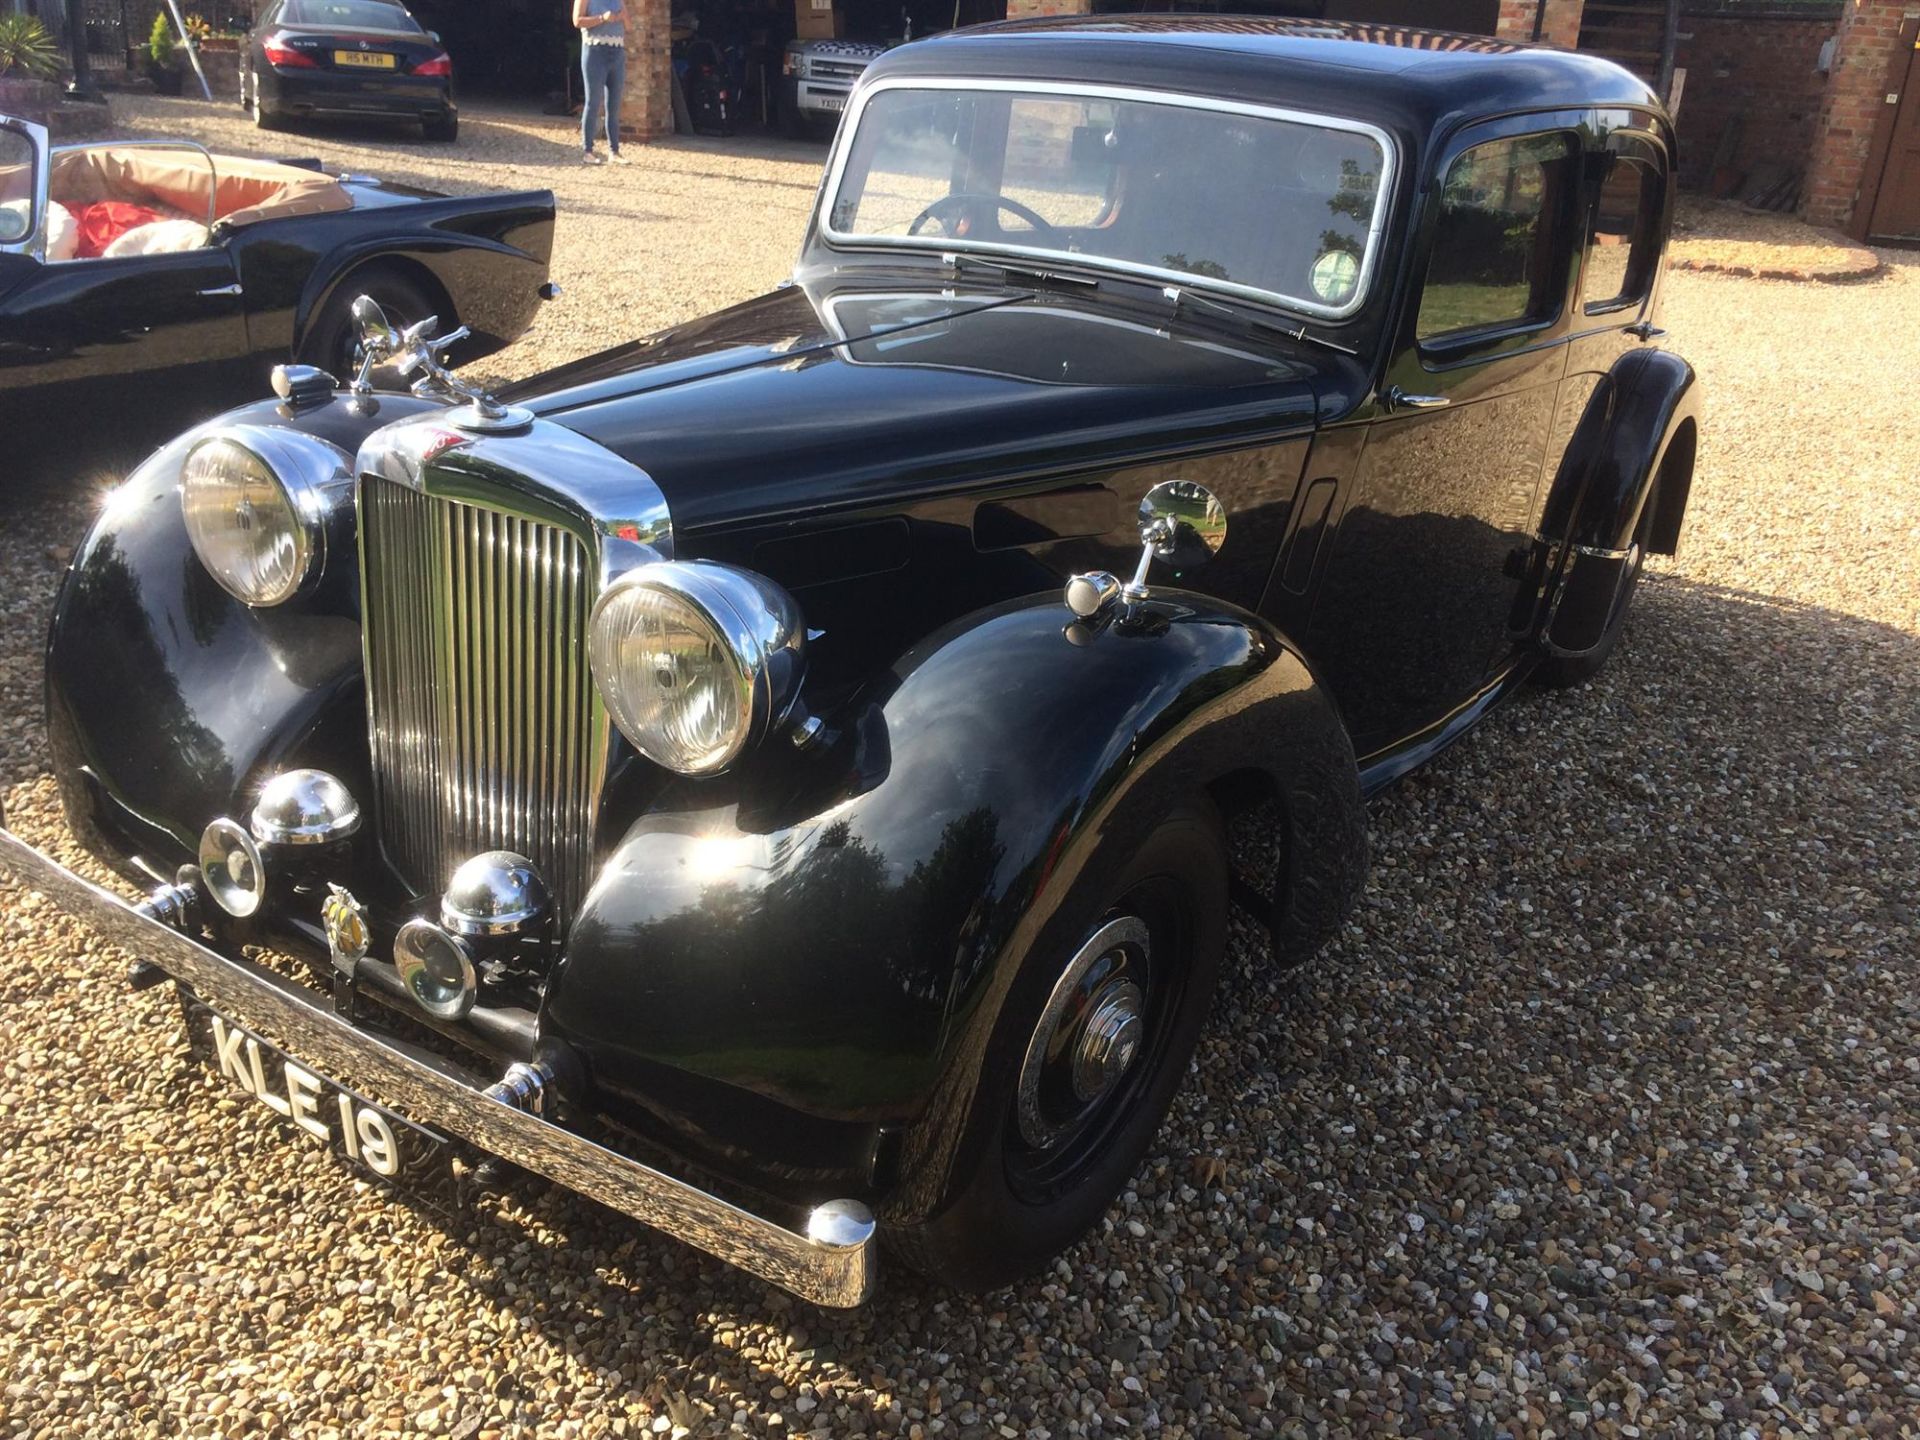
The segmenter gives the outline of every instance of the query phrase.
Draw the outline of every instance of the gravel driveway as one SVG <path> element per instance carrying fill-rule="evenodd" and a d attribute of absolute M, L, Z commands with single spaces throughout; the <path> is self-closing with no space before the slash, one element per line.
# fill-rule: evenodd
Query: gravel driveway
<path fill-rule="evenodd" d="M 954 1435 L 1337 1433 L 1688 1435 L 1914 1434 L 1920 1409 L 1920 983 L 1920 464 L 1909 408 L 1887 382 L 1920 375 L 1920 258 L 1893 252 L 1880 279 L 1842 288 L 1676 274 L 1665 322 L 1708 381 L 1711 407 L 1682 558 L 1653 565 L 1615 665 L 1583 691 L 1525 696 L 1372 808 L 1373 883 L 1345 936 L 1302 976 L 1276 981 L 1239 945 L 1193 1076 L 1148 1165 L 1097 1233 L 1041 1280 L 984 1301 L 933 1292 L 896 1273 L 862 1313 L 817 1313 L 679 1245 L 554 1191 L 490 1201 L 452 1225 L 375 1193 L 188 1062 L 168 995 L 124 993 L 125 961 L 33 895 L 8 891 L 0 934 L 0 1435 L 721 1432 Z M 631 167 L 584 170 L 558 125 L 470 112 L 457 148 L 334 132 L 272 147 L 447 188 L 552 184 L 563 206 L 553 273 L 568 295 L 488 370 L 520 374 L 749 295 L 786 274 L 822 152 L 773 142 L 692 142 L 639 150 Z M 99 497 L 82 485 L 71 504 L 0 514 L 0 739 L 11 820 L 39 843 L 62 844 L 41 737 L 39 648 L 62 557 Z M 155 99 L 121 105 L 131 127 L 256 148 L 237 112 Z"/>

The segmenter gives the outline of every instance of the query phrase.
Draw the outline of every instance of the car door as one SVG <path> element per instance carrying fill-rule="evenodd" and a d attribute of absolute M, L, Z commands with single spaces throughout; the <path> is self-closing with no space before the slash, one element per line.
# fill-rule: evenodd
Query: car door
<path fill-rule="evenodd" d="M 1578 305 L 1572 324 L 1556 437 L 1562 447 L 1579 422 L 1602 378 L 1622 356 L 1662 338 L 1657 323 L 1659 261 L 1671 219 L 1670 154 L 1662 126 L 1650 116 L 1624 111 L 1597 112 L 1586 163 L 1591 199 L 1584 225 Z"/>
<path fill-rule="evenodd" d="M 20 271 L 0 295 L 0 404 L 22 417 L 32 439 L 34 415 L 59 418 L 61 446 L 93 439 L 102 433 L 144 439 L 213 411 L 258 388 L 264 377 L 252 374 L 241 289 L 231 255 L 222 243 L 171 253 L 60 260 L 46 260 L 43 234 L 38 254 L 18 257 Z"/>
<path fill-rule="evenodd" d="M 1378 754 L 1441 722 L 1497 682 L 1513 658 L 1516 603 L 1555 425 L 1556 398 L 1565 366 L 1574 233 L 1581 197 L 1582 113 L 1507 118 L 1459 131 L 1437 152 L 1411 263 L 1412 286 L 1395 330 L 1379 393 L 1311 613 L 1308 646 L 1343 706 L 1359 755 Z"/>

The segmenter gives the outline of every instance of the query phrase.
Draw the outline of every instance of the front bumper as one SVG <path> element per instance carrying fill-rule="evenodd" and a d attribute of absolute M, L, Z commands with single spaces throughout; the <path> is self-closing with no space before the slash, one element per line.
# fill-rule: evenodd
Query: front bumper
<path fill-rule="evenodd" d="M 814 1209 L 806 1234 L 792 1230 L 486 1094 L 451 1065 L 351 1026 L 333 1012 L 324 996 L 265 968 L 226 956 L 149 916 L 37 851 L 7 830 L 0 815 L 0 871 L 55 901 L 130 955 L 156 966 L 233 1020 L 275 1038 L 292 1055 L 334 1078 L 364 1081 L 407 1117 L 541 1175 L 822 1306 L 849 1307 L 863 1303 L 873 1291 L 876 1252 L 875 1225 L 865 1208 L 853 1202 L 832 1202 Z"/>

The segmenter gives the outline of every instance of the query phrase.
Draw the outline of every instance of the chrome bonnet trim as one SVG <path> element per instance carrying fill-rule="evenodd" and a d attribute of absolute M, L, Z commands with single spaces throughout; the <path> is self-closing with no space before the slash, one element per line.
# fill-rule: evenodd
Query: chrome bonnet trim
<path fill-rule="evenodd" d="M 850 1307 L 863 1303 L 873 1290 L 877 1255 L 874 1221 L 859 1202 L 830 1200 L 814 1208 L 804 1235 L 485 1094 L 479 1087 L 335 1016 L 325 996 L 264 968 L 230 958 L 151 918 L 0 828 L 0 869 L 84 921 L 110 943 L 162 969 L 226 1016 L 285 1045 L 291 1055 L 335 1079 L 364 1083 L 410 1118 L 471 1142 L 481 1149 L 552 1180 L 821 1306 Z"/>
<path fill-rule="evenodd" d="M 646 471 L 563 425 L 537 418 L 524 430 L 501 434 L 465 430 L 440 411 L 418 416 L 375 430 L 361 446 L 355 465 L 357 474 L 378 476 L 428 495 L 485 506 L 571 529 L 603 552 L 601 584 L 638 562 L 673 558 L 672 521 L 664 494 Z"/>

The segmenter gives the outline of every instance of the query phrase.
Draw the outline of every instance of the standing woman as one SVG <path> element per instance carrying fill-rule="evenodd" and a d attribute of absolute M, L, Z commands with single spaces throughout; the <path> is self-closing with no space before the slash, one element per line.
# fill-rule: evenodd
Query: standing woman
<path fill-rule="evenodd" d="M 582 37 L 582 68 L 585 90 L 582 120 L 583 160 L 590 165 L 605 163 L 594 151 L 594 135 L 604 106 L 605 132 L 612 159 L 618 163 L 626 163 L 619 146 L 619 112 L 625 76 L 624 0 L 573 0 L 572 18 Z"/>

